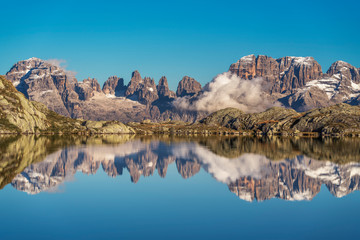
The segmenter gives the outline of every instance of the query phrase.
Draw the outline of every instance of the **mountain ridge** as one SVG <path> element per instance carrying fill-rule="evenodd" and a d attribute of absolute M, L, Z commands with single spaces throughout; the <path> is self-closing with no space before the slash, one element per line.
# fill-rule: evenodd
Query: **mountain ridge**
<path fill-rule="evenodd" d="M 46 61 L 36 58 L 31 58 L 15 64 L 6 75 L 16 88 L 31 100 L 42 102 L 50 109 L 64 116 L 93 120 L 119 120 L 123 122 L 149 120 L 157 121 L 172 120 L 193 121 L 199 120 L 216 110 L 227 106 L 220 106 L 213 108 L 205 107 L 211 105 L 215 107 L 218 103 L 210 98 L 200 109 L 198 103 L 211 91 L 189 76 L 184 76 L 178 85 L 176 93 L 170 90 L 165 76 L 161 77 L 157 85 L 153 78 L 147 77 L 142 78 L 138 70 L 132 73 L 130 82 L 125 86 L 123 78 L 115 76 L 109 77 L 101 87 L 97 80 L 92 78 L 84 79 L 81 83 L 65 70 Z M 248 84 L 257 84 L 261 95 L 258 101 L 267 102 L 269 106 L 284 106 L 302 112 L 315 108 L 324 107 L 344 102 L 353 105 L 360 105 L 360 78 L 359 69 L 343 61 L 335 61 L 324 74 L 320 64 L 312 57 L 296 57 L 290 56 L 275 59 L 269 56 L 261 55 L 256 56 L 252 54 L 241 58 L 237 62 L 230 65 L 228 73 L 238 77 L 235 82 L 249 82 Z M 236 88 L 229 97 L 244 105 L 250 104 L 244 101 L 242 95 L 236 96 Z M 258 77 L 262 80 L 257 82 Z"/>

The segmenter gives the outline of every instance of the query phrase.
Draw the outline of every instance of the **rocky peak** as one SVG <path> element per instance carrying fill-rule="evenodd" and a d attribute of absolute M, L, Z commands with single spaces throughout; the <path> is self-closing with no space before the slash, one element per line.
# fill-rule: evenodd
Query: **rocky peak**
<path fill-rule="evenodd" d="M 159 97 L 160 98 L 164 98 L 166 97 L 171 98 L 175 98 L 175 93 L 170 90 L 168 86 L 167 78 L 164 76 L 162 76 L 159 81 L 157 88 L 158 93 Z"/>
<path fill-rule="evenodd" d="M 229 71 L 235 74 L 241 78 L 244 79 L 251 79 L 255 77 L 256 61 L 255 63 L 256 58 L 255 55 L 252 54 L 252 55 L 245 56 L 238 60 L 236 63 L 232 64 L 231 65 Z"/>
<path fill-rule="evenodd" d="M 126 97 L 132 96 L 135 92 L 139 90 L 141 86 L 140 85 L 143 81 L 140 74 L 136 69 L 132 74 L 132 76 L 130 81 L 127 87 L 125 94 Z"/>
<path fill-rule="evenodd" d="M 341 80 L 347 79 L 345 80 L 350 80 L 356 83 L 360 83 L 360 77 L 359 70 L 350 64 L 346 62 L 342 61 L 337 61 L 331 65 L 327 72 L 328 75 L 331 76 L 335 77 Z"/>
<path fill-rule="evenodd" d="M 311 57 L 287 57 L 278 59 L 279 65 L 284 67 L 283 71 L 280 72 L 280 92 L 290 91 L 293 89 L 302 87 L 306 85 L 306 82 L 319 78 L 323 75 L 322 70 L 320 64 Z"/>
<path fill-rule="evenodd" d="M 83 82 L 83 84 L 87 85 L 95 91 L 100 92 L 101 92 L 101 88 L 99 83 L 98 83 L 97 79 L 93 78 L 88 77 L 90 78 L 86 79 L 84 79 Z"/>
<path fill-rule="evenodd" d="M 156 89 L 156 85 L 154 79 L 148 78 L 150 77 L 145 77 L 143 80 L 142 86 L 140 88 L 138 94 L 138 98 L 139 102 L 146 105 L 151 103 L 159 98 Z"/>
<path fill-rule="evenodd" d="M 156 85 L 154 79 L 147 77 L 143 79 L 142 79 L 140 74 L 137 70 L 132 73 L 132 77 L 127 87 L 127 89 L 125 93 L 125 96 L 134 100 L 136 100 L 143 104 L 147 105 L 158 99 L 158 97 Z"/>
<path fill-rule="evenodd" d="M 279 89 L 279 63 L 274 59 L 270 57 L 264 55 L 260 55 L 256 57 L 253 55 L 250 55 L 243 57 L 238 61 L 230 66 L 229 71 L 234 74 L 240 77 L 240 78 L 250 80 L 256 77 L 262 77 L 267 84 L 264 84 L 264 90 L 270 90 L 274 88 Z"/>
<path fill-rule="evenodd" d="M 285 57 L 277 59 L 262 55 L 255 57 L 255 55 L 250 55 L 243 57 L 238 61 L 230 66 L 229 71 L 243 79 L 250 80 L 257 77 L 262 77 L 266 84 L 264 84 L 264 90 L 270 90 L 273 92 L 284 92 L 304 86 L 308 81 L 319 78 L 322 74 L 321 66 L 311 57 Z"/>
<path fill-rule="evenodd" d="M 11 81 L 14 85 L 15 86 L 19 85 L 21 81 L 21 79 L 31 72 L 33 70 L 37 70 L 37 72 L 41 72 L 41 68 L 43 73 L 46 68 L 47 70 L 48 68 L 49 72 L 53 72 L 54 70 L 58 70 L 58 66 L 53 66 L 40 59 L 36 58 L 33 57 L 26 60 L 20 61 L 15 64 L 6 74 L 7 79 Z"/>
<path fill-rule="evenodd" d="M 104 83 L 102 91 L 107 95 L 113 95 L 118 96 L 122 95 L 125 89 L 124 88 L 124 80 L 123 78 L 119 78 L 116 76 L 111 76 Z"/>
<path fill-rule="evenodd" d="M 95 92 L 99 92 L 100 93 L 102 92 L 100 86 L 98 82 L 95 78 L 87 78 L 89 79 L 84 79 L 83 82 L 78 82 L 75 87 L 75 91 L 78 93 L 79 97 L 80 100 L 84 100 L 85 101 L 89 99 L 95 95 Z"/>
<path fill-rule="evenodd" d="M 69 74 L 63 69 L 50 61 L 46 61 L 36 58 L 31 58 L 23 61 L 20 61 L 14 65 L 6 75 L 7 78 L 12 82 L 14 86 L 28 98 L 31 100 L 41 102 L 45 104 L 50 109 L 68 117 L 70 114 L 67 108 L 69 101 L 77 101 L 77 95 L 74 90 L 76 80 L 75 77 Z"/>
<path fill-rule="evenodd" d="M 195 79 L 188 76 L 184 76 L 180 82 L 179 82 L 176 94 L 178 96 L 176 97 L 192 96 L 196 94 L 201 91 L 202 88 L 200 83 L 195 80 Z"/>

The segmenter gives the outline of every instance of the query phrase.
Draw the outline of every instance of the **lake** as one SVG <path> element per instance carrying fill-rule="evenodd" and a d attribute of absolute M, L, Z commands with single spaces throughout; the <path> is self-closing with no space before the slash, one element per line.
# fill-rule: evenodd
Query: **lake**
<path fill-rule="evenodd" d="M 110 135 L 89 137 L 67 136 L 0 136 L 0 213 L 0 239 L 192 239 L 340 239 L 357 238 L 360 233 L 359 223 L 360 209 L 360 139 L 263 138 L 237 137 L 188 137 L 184 138 L 171 136 L 147 137 L 138 137 L 127 135 Z"/>

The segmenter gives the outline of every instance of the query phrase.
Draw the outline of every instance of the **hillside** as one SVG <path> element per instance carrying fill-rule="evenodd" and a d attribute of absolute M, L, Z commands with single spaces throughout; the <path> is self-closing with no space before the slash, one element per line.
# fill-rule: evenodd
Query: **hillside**
<path fill-rule="evenodd" d="M 299 113 L 294 110 L 278 107 L 274 107 L 260 113 L 256 113 L 248 114 L 234 108 L 229 108 L 217 111 L 199 122 L 209 126 L 219 126 L 258 135 L 304 135 L 316 136 L 320 135 L 325 136 L 360 136 L 360 106 L 353 106 L 342 103 L 333 106 L 310 110 L 303 113 Z"/>

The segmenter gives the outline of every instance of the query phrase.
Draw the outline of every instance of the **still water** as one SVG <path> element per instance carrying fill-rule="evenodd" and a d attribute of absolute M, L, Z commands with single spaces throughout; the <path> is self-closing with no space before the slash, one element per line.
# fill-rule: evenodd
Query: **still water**
<path fill-rule="evenodd" d="M 0 141 L 0 239 L 213 239 L 341 239 L 360 238 L 360 193 L 360 139 L 355 139 L 246 138 L 242 137 L 175 138 L 171 137 L 151 138 L 138 138 L 131 136 L 67 137 L 1 136 Z"/>

